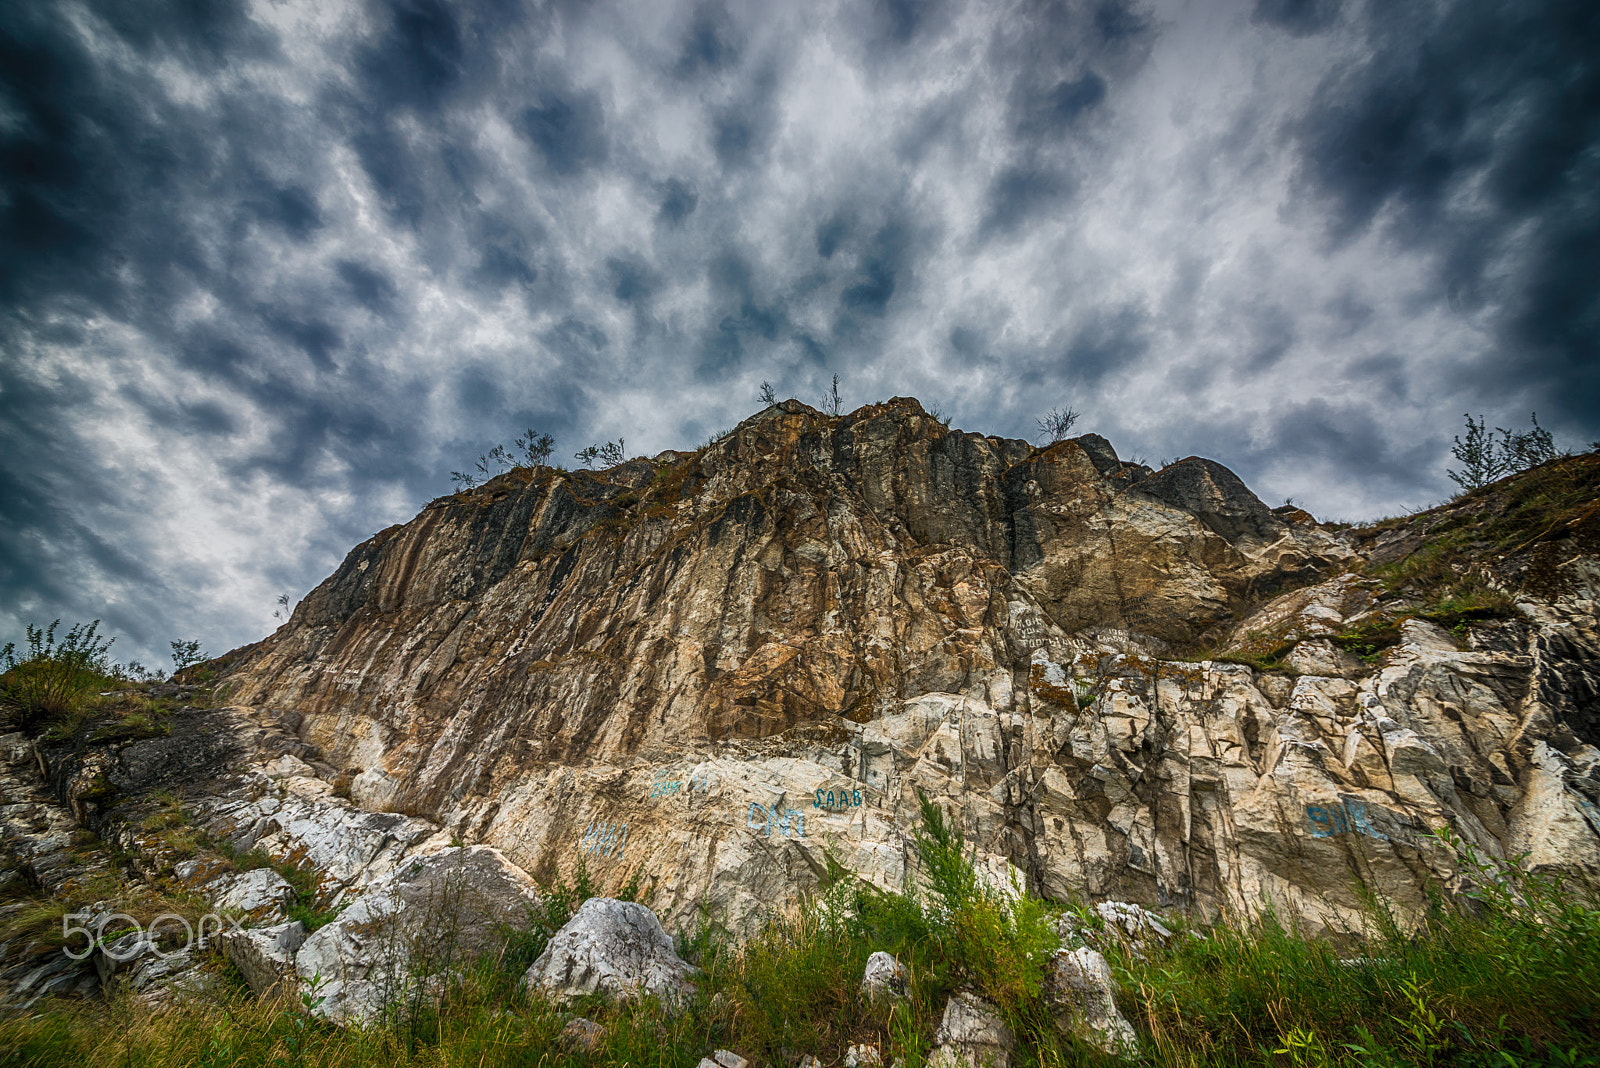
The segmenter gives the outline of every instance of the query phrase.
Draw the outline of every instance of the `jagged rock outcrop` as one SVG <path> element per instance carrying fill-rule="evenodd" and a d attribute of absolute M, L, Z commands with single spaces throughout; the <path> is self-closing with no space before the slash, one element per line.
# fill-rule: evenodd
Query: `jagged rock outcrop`
<path fill-rule="evenodd" d="M 636 877 L 669 928 L 704 906 L 738 928 L 820 882 L 832 856 L 863 877 L 894 890 L 916 876 L 909 843 L 921 790 L 953 814 L 995 880 L 1023 879 L 1042 892 L 1212 912 L 1272 902 L 1310 925 L 1354 923 L 1362 908 L 1358 879 L 1406 916 L 1423 906 L 1427 885 L 1456 877 L 1456 856 L 1431 834 L 1446 828 L 1491 855 L 1600 875 L 1599 519 L 1581 510 L 1482 561 L 1482 579 L 1506 598 L 1505 611 L 1448 618 L 1404 609 L 1372 563 L 1407 564 L 1438 530 L 1467 531 L 1500 507 L 1483 494 L 1407 524 L 1355 530 L 1321 526 L 1299 509 L 1269 510 L 1220 464 L 1192 457 L 1157 471 L 1123 461 L 1093 434 L 1046 447 L 949 430 L 907 400 L 830 418 L 793 401 L 767 409 L 706 450 L 633 460 L 607 471 L 520 470 L 427 506 L 417 518 L 361 544 L 271 638 L 214 662 L 231 706 L 178 718 L 169 738 L 39 753 L 57 795 L 84 822 L 160 867 L 159 847 L 126 813 L 160 784 L 186 775 L 185 808 L 208 835 L 316 873 L 315 906 L 344 904 L 403 864 L 457 842 L 488 845 L 541 881 L 583 864 L 604 889 Z M 1575 479 L 1594 481 L 1595 457 L 1578 457 Z"/>
<path fill-rule="evenodd" d="M 416 520 L 362 544 L 271 639 L 229 658 L 231 701 L 301 716 L 298 737 L 348 777 L 356 804 L 426 813 L 467 840 L 494 844 L 538 876 L 569 868 L 581 852 L 593 868 L 642 866 L 664 915 L 684 916 L 702 900 L 739 920 L 815 879 L 823 840 L 835 839 L 864 875 L 898 886 L 915 787 L 929 788 L 961 809 L 996 871 L 1008 862 L 1055 889 L 1106 850 L 1079 844 L 1063 855 L 1049 838 L 1063 806 L 1107 791 L 1061 788 L 1098 766 L 1058 760 L 1078 710 L 1069 679 L 1114 651 L 1159 650 L 1221 627 L 1273 589 L 1340 572 L 1355 552 L 1318 526 L 1279 519 L 1222 466 L 1194 457 L 1158 473 L 1118 460 L 1108 442 L 1092 435 L 1037 450 L 1024 443 L 947 430 L 912 401 L 897 400 L 831 419 L 793 401 L 771 407 L 704 452 L 633 461 L 605 472 L 519 471 L 429 506 Z M 1109 846 L 1104 876 L 1152 868 L 1153 839 Z M 1189 900 L 1195 878 L 1178 871 L 1140 887 L 1149 898 Z M 1256 884 L 1215 875 L 1218 891 L 1251 895 Z"/>

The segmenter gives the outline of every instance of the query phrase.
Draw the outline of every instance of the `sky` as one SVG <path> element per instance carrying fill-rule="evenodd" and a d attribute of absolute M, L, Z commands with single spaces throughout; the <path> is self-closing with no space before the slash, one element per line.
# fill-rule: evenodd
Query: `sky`
<path fill-rule="evenodd" d="M 1032 439 L 1047 409 L 1071 406 L 1123 456 L 1153 464 L 1197 453 L 1231 466 L 1270 505 L 1290 496 L 1320 517 L 1359 521 L 1447 499 L 1451 443 L 1469 411 L 1500 427 L 1527 428 L 1531 412 L 1569 450 L 1600 437 L 1600 6 L 1589 0 L 1466 2 L 1323 0 L 1076 0 L 1072 2 L 521 0 L 29 0 L 0 6 L 0 641 L 55 618 L 101 621 L 118 658 L 166 665 L 170 639 L 196 639 L 213 655 L 271 632 L 277 597 L 299 600 L 357 543 L 453 489 L 449 474 L 530 428 L 553 435 L 557 462 L 590 443 L 623 438 L 630 456 L 698 445 L 758 410 L 761 384 L 816 405 L 836 373 L 846 408 L 909 394 L 971 431 Z"/>

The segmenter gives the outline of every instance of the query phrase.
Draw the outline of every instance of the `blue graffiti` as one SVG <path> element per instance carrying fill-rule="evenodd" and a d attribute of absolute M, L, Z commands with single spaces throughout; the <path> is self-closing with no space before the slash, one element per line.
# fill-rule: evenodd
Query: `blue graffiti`
<path fill-rule="evenodd" d="M 578 852 L 597 856 L 608 859 L 615 859 L 621 856 L 626 844 L 628 832 L 628 824 L 614 825 L 606 821 L 592 820 L 578 845 Z"/>
<path fill-rule="evenodd" d="M 1383 841 L 1389 841 L 1389 836 L 1376 829 L 1369 820 L 1364 802 L 1345 800 L 1336 805 L 1328 806 L 1306 805 L 1306 814 L 1311 826 L 1311 835 L 1315 838 L 1330 838 L 1340 834 L 1357 833 Z"/>
<path fill-rule="evenodd" d="M 840 810 L 852 807 L 860 807 L 863 802 L 861 790 L 847 790 L 841 789 L 837 791 L 818 788 L 815 792 L 814 808 L 830 810 Z"/>
<path fill-rule="evenodd" d="M 692 793 L 710 793 L 710 780 L 706 778 L 692 777 L 686 783 L 682 780 L 666 778 L 673 772 L 664 770 L 656 773 L 652 786 L 650 798 L 654 800 L 671 796 L 681 791 Z"/>
<path fill-rule="evenodd" d="M 804 815 L 800 810 L 791 808 L 782 810 L 768 808 L 757 803 L 752 803 L 747 818 L 747 828 L 760 831 L 765 837 L 770 837 L 775 823 L 781 836 L 793 838 L 805 838 Z M 792 821 L 795 833 L 790 833 Z"/>

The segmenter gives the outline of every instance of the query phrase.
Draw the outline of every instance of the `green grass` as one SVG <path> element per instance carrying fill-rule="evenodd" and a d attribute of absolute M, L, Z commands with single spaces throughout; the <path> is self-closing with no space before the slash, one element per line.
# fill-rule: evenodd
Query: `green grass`
<path fill-rule="evenodd" d="M 167 1011 L 151 1011 L 123 994 L 95 1003 L 56 1001 L 0 1021 L 0 1065 L 257 1066 L 649 1066 L 689 1068 L 716 1048 L 734 1049 L 758 1065 L 792 1065 L 805 1053 L 836 1066 L 849 1045 L 868 1044 L 908 1068 L 922 1068 L 949 995 L 973 988 L 999 1007 L 1022 1042 L 1016 1065 L 1117 1064 L 1059 1032 L 1039 993 L 1054 940 L 1055 906 L 987 883 L 975 872 L 948 818 L 924 799 L 923 825 L 914 842 L 927 877 L 921 894 L 902 895 L 868 887 L 834 866 L 823 891 L 796 909 L 772 916 L 760 933 L 742 943 L 711 922 L 679 937 L 680 953 L 701 969 L 696 997 L 679 1013 L 648 1000 L 621 1006 L 593 1000 L 562 1010 L 522 992 L 517 980 L 578 902 L 595 891 L 585 874 L 547 891 L 545 910 L 471 965 L 446 964 L 453 981 L 437 996 L 402 998 L 388 1016 L 362 1027 L 338 1028 L 305 1015 L 305 1003 L 257 1001 L 220 957 L 209 960 L 218 989 Z M 1475 888 L 1453 898 L 1438 892 L 1420 926 L 1403 929 L 1374 901 L 1365 928 L 1331 940 L 1310 938 L 1272 913 L 1179 928 L 1179 938 L 1138 955 L 1118 944 L 1106 951 L 1121 986 L 1121 1007 L 1140 1034 L 1135 1064 L 1154 1066 L 1309 1066 L 1319 1068 L 1600 1066 L 1600 910 L 1593 890 L 1482 858 L 1448 837 Z M 911 995 L 900 1005 L 867 1002 L 857 987 L 868 954 L 886 948 L 909 967 Z M 573 1013 L 595 1020 L 606 1032 L 600 1051 L 584 1056 L 561 1049 L 556 1036 Z M 12 923 L 41 931 L 50 917 L 38 909 Z"/>
<path fill-rule="evenodd" d="M 1459 854 L 1480 888 L 1452 901 L 1437 896 L 1421 932 L 1403 931 L 1375 905 L 1369 927 L 1340 952 L 1328 941 L 1308 939 L 1270 914 L 1252 921 L 1224 924 L 1149 961 L 1118 960 L 1118 969 L 1137 996 L 1150 1064 L 1283 1064 L 1375 1068 L 1393 1065 L 1600 1065 L 1600 1004 L 1592 994 L 1600 980 L 1600 913 L 1594 896 L 1548 877 L 1532 876 L 1481 859 L 1457 842 Z"/>

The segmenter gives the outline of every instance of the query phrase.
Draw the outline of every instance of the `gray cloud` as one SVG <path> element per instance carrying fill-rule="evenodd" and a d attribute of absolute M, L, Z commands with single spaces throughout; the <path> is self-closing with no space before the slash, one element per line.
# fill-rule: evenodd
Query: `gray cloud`
<path fill-rule="evenodd" d="M 694 445 L 753 411 L 760 381 L 814 403 L 836 372 L 850 405 L 906 393 L 941 402 L 960 427 L 1028 437 L 1041 410 L 1070 403 L 1126 455 L 1214 455 L 1259 489 L 1347 517 L 1397 511 L 1445 496 L 1444 458 L 1463 409 L 1508 424 L 1535 408 L 1565 445 L 1597 437 L 1598 35 L 1594 5 L 1223 0 L 1210 4 L 1024 1 L 1005 9 L 959 0 L 852 0 L 780 8 L 747 0 L 525 5 L 514 0 L 147 4 L 95 1 L 73 8 L 11 4 L 0 24 L 0 636 L 57 616 L 106 619 L 124 654 L 160 660 L 170 637 L 200 637 L 213 651 L 261 636 L 277 593 L 303 594 L 356 541 L 410 514 L 488 447 L 533 426 L 557 435 L 559 455 L 619 435 L 642 452 Z"/>

